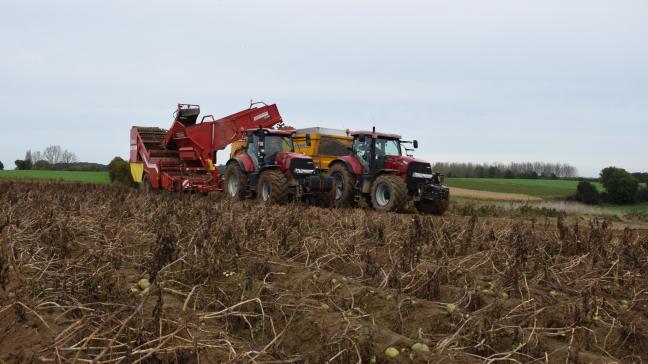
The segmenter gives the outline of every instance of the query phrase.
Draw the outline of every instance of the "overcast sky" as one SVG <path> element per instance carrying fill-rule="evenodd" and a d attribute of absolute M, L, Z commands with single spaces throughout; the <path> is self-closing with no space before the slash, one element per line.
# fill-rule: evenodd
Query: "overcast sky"
<path fill-rule="evenodd" d="M 28 148 L 39 150 L 54 143 L 75 152 L 82 161 L 106 163 L 116 155 L 128 157 L 130 125 L 169 127 L 176 102 L 200 103 L 203 112 L 223 116 L 247 107 L 250 99 L 277 103 L 286 123 L 298 127 L 323 126 L 338 128 L 365 129 L 371 126 L 420 140 L 419 157 L 435 161 L 495 162 L 524 161 L 566 162 L 577 167 L 581 175 L 593 176 L 610 164 L 633 170 L 648 170 L 648 1 L 545 0 L 445 1 L 354 1 L 350 0 L 304 1 L 59 1 L 3 1 L 0 28 L 0 96 L 2 136 L 0 159 L 10 169 Z"/>

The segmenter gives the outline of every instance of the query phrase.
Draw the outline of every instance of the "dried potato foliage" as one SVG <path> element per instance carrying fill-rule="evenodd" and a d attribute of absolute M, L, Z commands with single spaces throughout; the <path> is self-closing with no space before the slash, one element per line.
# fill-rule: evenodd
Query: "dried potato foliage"
<path fill-rule="evenodd" d="M 0 357 L 7 362 L 84 362 L 107 363 L 173 362 L 370 362 L 388 362 L 384 350 L 392 345 L 402 352 L 389 362 L 434 362 L 555 361 L 572 362 L 609 361 L 636 362 L 648 359 L 647 289 L 648 237 L 645 231 L 617 230 L 607 221 L 591 221 L 574 225 L 564 221 L 481 218 L 454 213 L 442 218 L 409 214 L 384 214 L 358 209 L 323 209 L 301 205 L 276 206 L 224 201 L 218 193 L 208 197 L 187 194 L 143 193 L 126 188 L 64 183 L 8 182 L 0 182 L 0 295 Z M 410 346 L 417 342 L 428 344 L 429 353 L 412 352 Z M 142 277 L 152 284 L 148 289 L 137 288 Z"/>

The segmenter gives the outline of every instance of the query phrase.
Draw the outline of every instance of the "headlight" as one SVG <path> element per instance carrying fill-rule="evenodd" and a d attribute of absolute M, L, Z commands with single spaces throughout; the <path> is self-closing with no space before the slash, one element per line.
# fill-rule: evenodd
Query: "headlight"
<path fill-rule="evenodd" d="M 412 175 L 412 177 L 416 178 L 431 179 L 433 175 L 431 174 L 420 173 L 418 172 L 414 172 Z"/>
<path fill-rule="evenodd" d="M 294 171 L 295 174 L 314 174 L 315 170 L 313 169 L 305 169 L 295 168 Z"/>

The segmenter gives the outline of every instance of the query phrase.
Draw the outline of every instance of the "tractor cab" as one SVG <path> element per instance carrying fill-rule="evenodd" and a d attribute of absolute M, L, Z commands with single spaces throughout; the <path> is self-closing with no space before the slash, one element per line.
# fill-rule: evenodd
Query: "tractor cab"
<path fill-rule="evenodd" d="M 278 153 L 283 152 L 294 152 L 294 147 L 292 137 L 294 131 L 288 130 L 275 130 L 259 128 L 260 129 L 251 129 L 246 131 L 247 141 L 247 147 L 246 152 L 254 162 L 256 169 L 264 166 L 276 164 L 276 158 Z"/>
<path fill-rule="evenodd" d="M 418 143 L 416 140 L 412 141 L 402 141 L 401 136 L 396 134 L 378 133 L 374 131 L 371 132 L 367 131 L 359 131 L 351 133 L 353 137 L 352 154 L 362 165 L 364 174 L 374 175 L 377 172 L 386 168 L 386 162 L 390 161 L 395 162 L 403 162 L 409 158 L 404 153 L 411 150 L 404 145 L 408 143 L 413 144 L 414 148 L 418 148 Z"/>

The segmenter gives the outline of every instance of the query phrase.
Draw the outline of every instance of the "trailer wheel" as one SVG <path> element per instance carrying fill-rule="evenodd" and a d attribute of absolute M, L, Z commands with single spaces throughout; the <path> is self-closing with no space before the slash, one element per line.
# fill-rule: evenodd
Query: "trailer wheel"
<path fill-rule="evenodd" d="M 395 175 L 387 174 L 383 174 L 376 178 L 376 179 L 372 185 L 371 192 L 372 206 L 379 211 L 392 211 L 394 212 L 403 210 L 404 207 L 407 200 L 407 187 L 401 178 Z"/>
<path fill-rule="evenodd" d="M 356 181 L 356 176 L 351 173 L 343 163 L 335 163 L 330 169 L 328 175 L 333 177 L 333 186 L 331 199 L 335 207 L 349 207 L 353 205 Z"/>
<path fill-rule="evenodd" d="M 248 183 L 248 178 L 247 173 L 243 172 L 237 163 L 230 163 L 226 168 L 224 179 L 224 184 L 226 196 L 231 199 L 236 200 L 242 200 L 247 197 L 249 188 Z"/>
<path fill-rule="evenodd" d="M 261 173 L 258 184 L 257 191 L 257 198 L 262 202 L 268 202 L 281 204 L 286 202 L 288 198 L 288 181 L 281 171 L 275 170 L 268 170 Z"/>
<path fill-rule="evenodd" d="M 423 200 L 415 202 L 415 206 L 417 210 L 421 213 L 426 214 L 439 215 L 443 215 L 447 209 L 449 205 L 449 200 Z"/>

